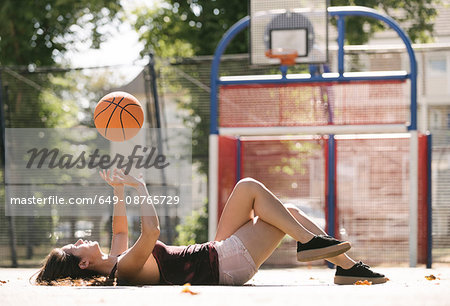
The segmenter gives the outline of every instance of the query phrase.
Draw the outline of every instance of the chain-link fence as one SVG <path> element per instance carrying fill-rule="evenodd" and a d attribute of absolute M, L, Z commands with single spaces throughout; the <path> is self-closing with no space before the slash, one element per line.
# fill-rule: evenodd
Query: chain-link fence
<path fill-rule="evenodd" d="M 137 97 L 144 105 L 147 126 L 156 127 L 155 106 L 151 84 L 151 76 L 146 67 L 105 67 L 89 69 L 76 69 L 42 68 L 31 71 L 20 67 L 1 67 L 1 93 L 3 109 L 2 127 L 11 128 L 41 128 L 85 126 L 93 127 L 92 116 L 96 103 L 105 93 L 115 90 L 127 91 Z M 194 174 L 192 185 L 194 209 L 205 204 L 207 199 L 208 147 L 210 90 L 210 65 L 213 57 L 196 57 L 181 59 L 156 59 L 156 65 L 161 122 L 162 128 L 181 126 L 192 128 L 192 151 Z M 433 250 L 434 262 L 449 262 L 450 236 L 450 175 L 450 91 L 437 97 L 433 78 L 441 77 L 441 71 L 435 68 L 437 62 L 450 53 L 450 47 L 442 48 L 421 47 L 416 49 L 421 71 L 419 77 L 419 125 L 422 130 L 430 130 L 433 135 Z M 86 238 L 99 241 L 102 246 L 109 247 L 111 223 L 109 216 L 84 218 L 72 217 L 4 217 L 5 189 L 3 183 L 0 189 L 0 265 L 9 267 L 12 263 L 20 266 L 37 265 L 52 247 L 72 242 L 77 238 Z M 406 65 L 405 52 L 400 48 L 355 48 L 347 50 L 346 65 L 348 71 L 401 70 Z M 250 66 L 248 55 L 229 55 L 222 58 L 220 75 L 250 75 L 278 73 L 278 66 Z M 185 216 L 181 215 L 171 219 L 161 218 L 162 240 L 174 240 L 176 234 L 174 229 Z M 288 253 L 282 245 L 269 262 L 277 264 L 292 264 L 292 249 Z M 131 238 L 136 239 L 139 232 L 139 219 L 130 221 Z M 308 66 L 294 66 L 290 72 L 308 72 Z M 330 66 L 332 71 L 336 70 L 334 58 L 335 51 L 330 50 Z M 0 172 L 4 178 L 4 163 Z M 172 233 L 165 231 L 169 225 Z M 137 75 L 130 81 L 129 75 Z M 447 75 L 450 65 L 447 61 Z"/>

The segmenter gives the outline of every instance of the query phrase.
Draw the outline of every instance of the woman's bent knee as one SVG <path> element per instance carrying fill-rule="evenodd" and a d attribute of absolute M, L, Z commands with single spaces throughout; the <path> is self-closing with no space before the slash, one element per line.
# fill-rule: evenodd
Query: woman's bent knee
<path fill-rule="evenodd" d="M 249 191 L 250 191 L 256 188 L 264 186 L 262 183 L 250 177 L 246 177 L 238 181 L 238 182 L 235 187 L 236 188 L 243 189 Z"/>

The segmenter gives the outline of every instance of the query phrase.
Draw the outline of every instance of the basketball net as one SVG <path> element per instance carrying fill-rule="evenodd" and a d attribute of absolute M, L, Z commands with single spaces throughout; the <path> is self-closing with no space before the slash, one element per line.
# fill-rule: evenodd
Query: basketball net
<path fill-rule="evenodd" d="M 280 60 L 281 65 L 286 66 L 291 66 L 296 64 L 295 60 L 297 59 L 298 53 L 295 49 L 289 49 L 279 48 L 277 49 L 270 49 L 265 52 L 265 56 L 269 58 L 275 58 Z"/>

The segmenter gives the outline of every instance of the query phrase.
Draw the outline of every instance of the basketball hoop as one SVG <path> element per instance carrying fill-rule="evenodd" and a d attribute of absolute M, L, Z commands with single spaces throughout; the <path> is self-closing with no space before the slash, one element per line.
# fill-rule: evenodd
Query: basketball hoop
<path fill-rule="evenodd" d="M 291 66 L 296 64 L 295 60 L 297 59 L 298 53 L 296 50 L 292 49 L 287 49 L 280 48 L 276 49 L 270 49 L 265 52 L 265 56 L 269 58 L 276 58 L 280 60 L 282 66 Z"/>

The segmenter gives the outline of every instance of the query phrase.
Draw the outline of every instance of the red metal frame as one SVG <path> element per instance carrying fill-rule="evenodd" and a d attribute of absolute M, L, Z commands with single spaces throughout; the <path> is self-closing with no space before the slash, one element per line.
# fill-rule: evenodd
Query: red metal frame
<path fill-rule="evenodd" d="M 235 137 L 227 136 L 219 136 L 218 178 L 218 219 L 219 221 L 224 207 L 228 198 L 236 183 L 237 179 L 237 175 L 236 171 L 237 167 L 237 140 Z"/>

